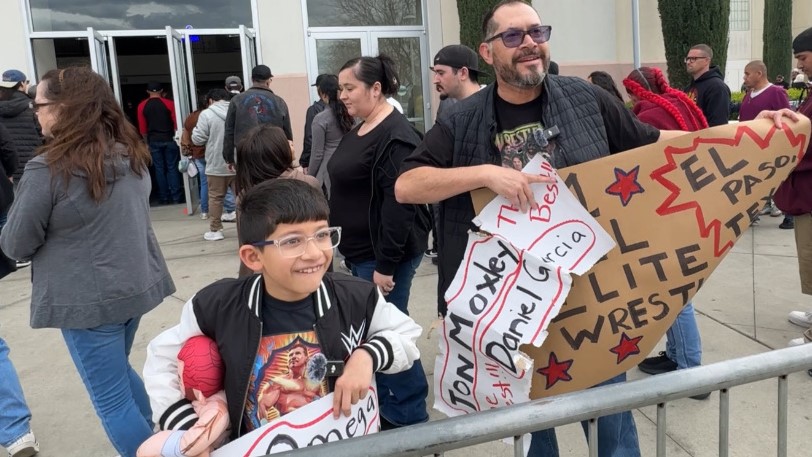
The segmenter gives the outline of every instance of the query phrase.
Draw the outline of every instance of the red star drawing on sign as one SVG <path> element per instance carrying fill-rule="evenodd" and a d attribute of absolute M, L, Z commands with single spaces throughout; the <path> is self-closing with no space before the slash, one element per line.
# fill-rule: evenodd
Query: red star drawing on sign
<path fill-rule="evenodd" d="M 554 385 L 560 380 L 565 381 L 569 381 L 573 379 L 568 372 L 574 362 L 572 359 L 561 362 L 559 362 L 555 354 L 551 352 L 548 363 L 548 366 L 538 369 L 537 373 L 546 377 L 546 389 L 550 389 Z"/>
<path fill-rule="evenodd" d="M 643 336 L 639 336 L 634 338 L 629 338 L 627 334 L 624 331 L 621 336 L 620 344 L 610 349 L 610 352 L 617 354 L 617 364 L 621 363 L 631 355 L 639 354 L 640 350 L 638 346 L 639 342 L 642 340 Z"/>
<path fill-rule="evenodd" d="M 614 171 L 616 181 L 606 188 L 606 193 L 613 195 L 619 196 L 624 207 L 629 203 L 634 194 L 642 193 L 645 191 L 638 182 L 639 165 L 630 171 L 626 172 L 619 168 L 615 168 Z"/>

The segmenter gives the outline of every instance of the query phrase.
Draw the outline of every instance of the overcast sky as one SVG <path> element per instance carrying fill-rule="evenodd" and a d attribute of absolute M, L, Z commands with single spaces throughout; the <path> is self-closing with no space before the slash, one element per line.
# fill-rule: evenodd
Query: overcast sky
<path fill-rule="evenodd" d="M 183 28 L 190 24 L 193 28 L 235 28 L 240 25 L 252 26 L 250 0 L 162 0 L 158 1 L 130 0 L 100 1 L 96 0 L 30 0 L 35 31 L 69 31 L 84 30 L 88 27 L 104 30 L 133 29 L 163 29 L 168 25 L 178 28 Z"/>

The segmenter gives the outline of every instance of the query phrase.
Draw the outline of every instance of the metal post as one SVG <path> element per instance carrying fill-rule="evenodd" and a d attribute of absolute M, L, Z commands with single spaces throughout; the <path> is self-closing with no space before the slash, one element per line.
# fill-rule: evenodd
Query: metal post
<path fill-rule="evenodd" d="M 666 457 L 666 441 L 667 437 L 666 432 L 666 403 L 659 403 L 657 406 L 657 434 L 656 453 L 657 457 Z"/>
<path fill-rule="evenodd" d="M 515 435 L 514 438 L 514 457 L 525 457 L 525 452 L 523 442 L 523 435 Z"/>
<path fill-rule="evenodd" d="M 632 21 L 633 43 L 633 60 L 634 68 L 640 68 L 641 64 L 640 46 L 639 13 L 639 0 L 632 0 Z"/>
<path fill-rule="evenodd" d="M 588 421 L 588 437 L 589 457 L 598 457 L 598 422 L 597 418 L 590 418 Z"/>
<path fill-rule="evenodd" d="M 720 389 L 719 412 L 719 457 L 728 457 L 729 449 L 729 389 Z"/>
<path fill-rule="evenodd" d="M 778 457 L 787 457 L 787 432 L 788 410 L 788 379 L 786 375 L 778 377 L 778 410 L 777 451 Z"/>

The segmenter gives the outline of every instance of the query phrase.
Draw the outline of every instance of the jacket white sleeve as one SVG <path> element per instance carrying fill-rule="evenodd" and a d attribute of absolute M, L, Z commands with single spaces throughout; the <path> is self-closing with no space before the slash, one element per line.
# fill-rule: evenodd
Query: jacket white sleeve
<path fill-rule="evenodd" d="M 419 359 L 420 355 L 416 342 L 422 332 L 422 328 L 410 317 L 402 312 L 394 305 L 386 301 L 378 290 L 378 300 L 367 335 L 366 342 L 359 347 L 370 353 L 373 360 L 373 371 L 389 374 L 399 373 L 410 368 L 415 360 Z"/>
<path fill-rule="evenodd" d="M 189 338 L 203 334 L 198 324 L 193 307 L 193 297 L 183 307 L 179 324 L 161 333 L 150 342 L 147 349 L 147 355 L 143 373 L 144 382 L 153 414 L 153 422 L 159 425 L 160 430 L 185 430 L 191 427 L 198 419 L 190 401 L 185 398 L 185 394 L 180 389 L 177 355 L 183 345 Z"/>
<path fill-rule="evenodd" d="M 207 110 L 202 111 L 198 119 L 198 122 L 192 132 L 191 138 L 193 143 L 198 146 L 203 146 L 208 142 L 210 133 L 210 110 Z"/>

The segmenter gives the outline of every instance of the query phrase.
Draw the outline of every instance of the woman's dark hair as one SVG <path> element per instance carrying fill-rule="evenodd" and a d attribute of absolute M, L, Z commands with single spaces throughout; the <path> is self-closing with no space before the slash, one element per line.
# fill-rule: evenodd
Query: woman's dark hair
<path fill-rule="evenodd" d="M 279 224 L 291 224 L 315 221 L 328 221 L 329 208 L 326 198 L 320 190 L 300 180 L 294 179 L 274 179 L 257 184 L 240 197 L 238 216 L 239 229 L 238 234 L 240 245 L 263 241 L 274 232 Z"/>
<path fill-rule="evenodd" d="M 126 118 L 107 81 L 89 68 L 83 67 L 72 67 L 61 70 L 57 69 L 47 72 L 39 83 L 45 88 L 43 95 L 52 105 L 47 107 L 54 110 L 54 123 L 50 130 L 51 138 L 37 152 L 47 155 L 45 161 L 54 176 L 61 175 L 66 186 L 74 173 L 81 172 L 87 177 L 88 190 L 95 203 L 104 200 L 107 188 L 107 178 L 105 174 L 105 161 L 118 154 L 129 160 L 130 170 L 139 177 L 146 172 L 150 161 L 150 153 L 136 129 Z M 124 149 L 113 148 L 115 143 L 123 144 Z"/>
<path fill-rule="evenodd" d="M 352 59 L 345 63 L 341 68 L 339 72 L 349 68 L 353 68 L 353 73 L 356 78 L 364 83 L 369 87 L 373 86 L 376 82 L 380 83 L 382 94 L 387 97 L 391 97 L 398 93 L 399 85 L 399 78 L 395 68 L 395 63 L 391 58 L 384 54 L 380 54 L 376 57 L 365 56 Z"/>
<path fill-rule="evenodd" d="M 277 178 L 286 171 L 293 168 L 294 156 L 287 138 L 282 129 L 270 124 L 262 124 L 251 129 L 238 144 L 236 154 L 237 171 L 236 176 L 237 194 L 243 194 L 259 183 Z"/>
<path fill-rule="evenodd" d="M 701 109 L 683 92 L 670 87 L 660 69 L 655 67 L 642 67 L 632 71 L 622 82 L 628 93 L 641 100 L 647 100 L 659 106 L 671 115 L 683 131 L 694 131 L 703 129 L 708 127 L 707 121 Z M 693 119 L 685 119 L 676 107 L 661 95 L 668 94 L 678 99 L 692 111 L 694 115 Z"/>
<path fill-rule="evenodd" d="M 603 71 L 593 71 L 588 77 L 591 81 L 593 85 L 594 84 L 609 92 L 611 94 L 615 96 L 623 103 L 623 97 L 619 92 L 613 79 L 609 74 Z"/>
<path fill-rule="evenodd" d="M 221 88 L 214 88 L 209 90 L 206 96 L 207 100 L 219 101 L 222 100 L 230 100 L 229 93 L 225 89 Z"/>
<path fill-rule="evenodd" d="M 347 133 L 352 129 L 354 122 L 353 117 L 349 115 L 345 106 L 338 98 L 338 90 L 339 88 L 337 75 L 326 75 L 321 80 L 317 88 L 319 93 L 327 96 L 328 100 L 328 104 L 342 132 Z"/>

